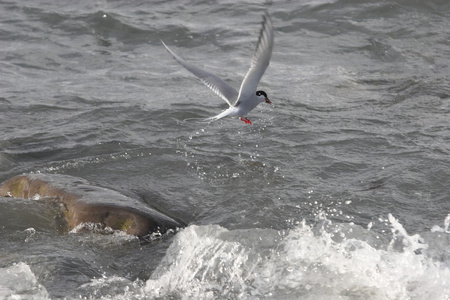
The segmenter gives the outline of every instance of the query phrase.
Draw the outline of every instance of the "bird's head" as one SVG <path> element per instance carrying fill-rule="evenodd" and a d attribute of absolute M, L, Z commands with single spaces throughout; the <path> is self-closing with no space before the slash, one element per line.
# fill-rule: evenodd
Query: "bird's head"
<path fill-rule="evenodd" d="M 263 91 L 257 91 L 256 94 L 257 97 L 261 99 L 261 102 L 265 101 L 266 103 L 271 104 L 273 103 L 268 99 L 267 94 Z"/>

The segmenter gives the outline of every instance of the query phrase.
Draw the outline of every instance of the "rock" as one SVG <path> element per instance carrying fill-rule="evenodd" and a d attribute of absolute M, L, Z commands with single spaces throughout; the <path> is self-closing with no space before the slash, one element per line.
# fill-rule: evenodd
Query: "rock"
<path fill-rule="evenodd" d="M 101 187 L 91 185 L 85 180 L 81 178 L 57 174 L 27 174 L 13 177 L 0 185 L 0 196 L 20 198 L 35 198 L 44 199 L 57 205 L 58 209 L 61 213 L 60 224 L 64 231 L 70 231 L 81 223 L 87 222 L 98 223 L 116 230 L 120 230 L 140 237 L 157 232 L 164 233 L 168 230 L 184 227 L 184 224 L 156 210 L 133 198 L 124 195 L 116 191 Z"/>

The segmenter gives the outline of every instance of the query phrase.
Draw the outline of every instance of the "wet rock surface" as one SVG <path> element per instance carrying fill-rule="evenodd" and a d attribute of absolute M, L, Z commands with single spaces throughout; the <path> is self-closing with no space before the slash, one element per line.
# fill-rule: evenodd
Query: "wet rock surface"
<path fill-rule="evenodd" d="M 129 234 L 141 237 L 156 232 L 164 233 L 168 230 L 184 227 L 182 223 L 133 198 L 110 189 L 92 185 L 87 181 L 81 178 L 66 175 L 54 174 L 27 174 L 13 177 L 0 185 L 0 196 L 19 198 L 34 198 L 50 202 L 57 207 L 55 219 L 59 228 L 66 232 L 71 230 L 81 223 L 98 223 L 106 227 L 127 232 Z"/>

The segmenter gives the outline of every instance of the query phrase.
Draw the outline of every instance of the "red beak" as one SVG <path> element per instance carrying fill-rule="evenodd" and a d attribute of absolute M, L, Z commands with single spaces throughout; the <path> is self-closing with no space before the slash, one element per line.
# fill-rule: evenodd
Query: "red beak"
<path fill-rule="evenodd" d="M 265 102 L 269 104 L 273 104 L 272 103 L 268 98 L 265 98 Z"/>

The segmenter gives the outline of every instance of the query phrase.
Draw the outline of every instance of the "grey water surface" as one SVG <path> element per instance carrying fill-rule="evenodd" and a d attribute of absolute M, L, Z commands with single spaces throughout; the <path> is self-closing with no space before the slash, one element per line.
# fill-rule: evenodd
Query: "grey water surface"
<path fill-rule="evenodd" d="M 0 183 L 23 172 L 65 174 L 84 178 L 93 184 L 118 190 L 189 224 L 178 232 L 143 242 L 125 234 L 98 232 L 91 223 L 82 230 L 63 235 L 54 228 L 53 215 L 44 202 L 31 199 L 0 198 L 0 298 L 11 299 L 450 299 L 450 1 L 350 1 L 346 0 L 274 1 L 0 1 Z M 227 104 L 172 59 L 160 42 L 160 38 L 180 56 L 220 76 L 237 89 L 250 64 L 264 11 L 269 10 L 275 29 L 275 44 L 270 64 L 258 87 L 266 92 L 274 105 L 261 104 L 248 115 L 254 125 L 247 125 L 237 119 L 225 119 L 211 123 L 199 122 L 224 110 Z"/>

